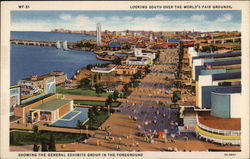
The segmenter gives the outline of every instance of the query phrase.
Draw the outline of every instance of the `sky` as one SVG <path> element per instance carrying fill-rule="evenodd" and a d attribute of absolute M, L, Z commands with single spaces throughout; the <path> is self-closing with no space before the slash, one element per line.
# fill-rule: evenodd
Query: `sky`
<path fill-rule="evenodd" d="M 218 10 L 182 11 L 152 11 L 147 10 L 143 11 L 11 11 L 11 31 L 49 31 L 53 29 L 58 29 L 60 28 L 72 30 L 96 30 L 96 23 L 101 23 L 102 30 L 118 31 L 127 30 L 161 31 L 181 31 L 185 30 L 206 31 L 240 31 L 241 23 L 241 10 Z"/>

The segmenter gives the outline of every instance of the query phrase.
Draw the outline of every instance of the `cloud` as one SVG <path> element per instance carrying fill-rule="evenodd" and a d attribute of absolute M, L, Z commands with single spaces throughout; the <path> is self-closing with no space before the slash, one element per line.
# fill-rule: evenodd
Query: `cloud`
<path fill-rule="evenodd" d="M 70 14 L 63 14 L 55 16 L 58 18 L 47 18 L 46 21 L 37 19 L 33 20 L 29 19 L 21 19 L 21 17 L 19 21 L 11 22 L 12 30 L 25 31 L 30 31 L 28 30 L 37 31 L 48 31 L 57 28 L 61 28 L 73 30 L 96 30 L 96 23 L 101 23 L 102 27 L 102 30 L 119 31 L 129 29 L 129 30 L 162 31 L 194 30 L 199 31 L 227 30 L 240 30 L 240 23 L 234 22 L 232 14 L 223 14 L 212 20 L 207 17 L 207 15 L 201 15 L 195 14 L 189 17 L 181 16 L 182 17 L 174 16 L 168 16 L 161 14 L 156 14 L 158 15 L 148 17 L 139 15 L 132 16 L 124 15 L 119 15 L 107 16 L 103 15 L 99 16 L 89 16 L 85 14 L 72 15 Z"/>
<path fill-rule="evenodd" d="M 117 21 L 121 19 L 117 16 L 112 16 L 110 19 L 110 20 L 115 21 Z"/>
<path fill-rule="evenodd" d="M 233 18 L 231 14 L 225 14 L 221 16 L 216 19 L 216 22 L 227 22 L 232 20 L 232 18 Z"/>
<path fill-rule="evenodd" d="M 106 18 L 104 17 L 95 17 L 94 16 L 93 21 L 97 22 L 101 22 L 106 20 Z"/>
<path fill-rule="evenodd" d="M 76 22 L 80 22 L 83 23 L 81 22 L 86 23 L 91 22 L 91 19 L 90 21 L 89 17 L 82 15 L 80 15 L 76 17 L 75 20 Z"/>
<path fill-rule="evenodd" d="M 133 20 L 133 17 L 129 16 L 124 16 L 123 19 L 126 20 Z"/>
<path fill-rule="evenodd" d="M 205 20 L 206 16 L 204 15 L 193 15 L 189 18 L 191 18 L 191 20 L 196 21 L 200 21 Z"/>
<path fill-rule="evenodd" d="M 73 17 L 69 14 L 63 14 L 59 15 L 59 18 L 63 20 L 71 20 L 72 18 Z"/>
<path fill-rule="evenodd" d="M 157 15 L 152 19 L 154 20 L 158 21 L 156 20 L 163 21 L 167 19 L 168 18 L 162 15 L 159 14 Z"/>

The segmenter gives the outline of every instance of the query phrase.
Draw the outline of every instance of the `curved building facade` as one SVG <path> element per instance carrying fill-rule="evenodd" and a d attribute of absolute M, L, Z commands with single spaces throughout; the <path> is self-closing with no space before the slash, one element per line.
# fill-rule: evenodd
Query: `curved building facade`
<path fill-rule="evenodd" d="M 197 117 L 197 124 L 195 127 L 195 131 L 198 137 L 208 142 L 214 143 L 218 143 L 224 145 L 241 145 L 241 129 L 240 118 L 229 118 L 231 119 L 225 118 L 220 118 L 212 116 L 209 112 L 198 113 L 200 114 Z"/>
<path fill-rule="evenodd" d="M 222 118 L 230 118 L 230 95 L 225 94 L 221 94 L 212 92 L 211 95 L 211 109 L 212 107 L 211 111 L 211 115 Z"/>
<path fill-rule="evenodd" d="M 241 87 L 239 86 L 235 86 L 237 87 L 232 87 L 222 88 L 215 91 L 211 92 L 211 115 L 216 117 L 223 118 L 239 118 L 241 117 L 240 113 L 241 99 L 240 101 L 241 95 Z"/>

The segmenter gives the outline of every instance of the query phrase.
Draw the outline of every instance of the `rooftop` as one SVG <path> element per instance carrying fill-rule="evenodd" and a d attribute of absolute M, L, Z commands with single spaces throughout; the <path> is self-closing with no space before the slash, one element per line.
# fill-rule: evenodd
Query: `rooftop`
<path fill-rule="evenodd" d="M 109 67 L 96 67 L 91 69 L 92 72 L 96 72 L 109 73 L 115 70 L 113 69 L 115 68 Z"/>
<path fill-rule="evenodd" d="M 108 47 L 114 48 L 112 47 L 116 48 L 121 47 L 119 43 L 113 42 L 112 42 L 108 44 Z"/>
<path fill-rule="evenodd" d="M 212 74 L 212 79 L 213 81 L 220 80 L 234 79 L 238 79 L 241 78 L 241 72 L 235 72 L 231 73 L 226 73 Z"/>
<path fill-rule="evenodd" d="M 167 42 L 172 43 L 178 43 L 182 40 L 174 39 L 168 39 Z"/>
<path fill-rule="evenodd" d="M 197 57 L 199 58 L 211 58 L 209 57 L 213 58 L 217 58 L 230 57 L 241 56 L 241 52 L 234 52 L 230 53 L 226 53 L 214 54 L 199 54 L 201 55 Z"/>
<path fill-rule="evenodd" d="M 139 69 L 143 69 L 146 67 L 143 65 L 121 65 L 109 64 L 110 67 L 116 67 L 118 69 L 126 69 L 135 68 Z"/>
<path fill-rule="evenodd" d="M 53 71 L 47 74 L 41 75 L 34 75 L 30 77 L 22 79 L 22 80 L 31 81 L 40 81 L 46 78 L 56 76 L 65 75 L 65 73 L 61 71 L 55 70 L 57 71 Z"/>
<path fill-rule="evenodd" d="M 208 127 L 216 129 L 225 130 L 241 130 L 241 119 L 239 118 L 221 118 L 215 117 L 210 115 L 210 112 L 199 112 L 198 115 L 198 119 L 200 123 Z"/>
<path fill-rule="evenodd" d="M 47 74 L 45 75 L 38 75 L 40 76 L 36 75 L 32 76 L 31 77 L 22 79 L 22 80 L 31 81 L 39 81 L 44 80 L 44 79 L 49 77 L 53 77 L 53 75 Z"/>
<path fill-rule="evenodd" d="M 230 65 L 241 64 L 241 59 L 235 59 L 231 60 L 226 60 L 213 62 L 205 63 L 206 66 L 209 66 L 207 65 L 212 66 L 219 66 Z"/>
<path fill-rule="evenodd" d="M 32 109 L 38 110 L 42 110 L 53 111 L 59 108 L 67 103 L 71 102 L 69 101 L 71 100 L 59 99 L 54 99 L 49 101 L 48 101 L 42 104 L 41 104 L 34 108 Z"/>
<path fill-rule="evenodd" d="M 212 92 L 217 93 L 226 94 L 237 93 L 241 93 L 241 86 L 236 86 L 232 87 L 229 87 L 217 89 L 214 91 Z"/>

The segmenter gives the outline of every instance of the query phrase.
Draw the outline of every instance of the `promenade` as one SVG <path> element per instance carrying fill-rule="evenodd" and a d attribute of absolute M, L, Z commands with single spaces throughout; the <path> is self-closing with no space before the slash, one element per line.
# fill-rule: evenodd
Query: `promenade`
<path fill-rule="evenodd" d="M 145 78 L 141 79 L 141 84 L 138 88 L 133 88 L 133 91 L 127 99 L 119 99 L 122 103 L 119 107 L 119 112 L 116 112 L 109 117 L 101 126 L 99 130 L 91 131 L 92 137 L 84 141 L 66 144 L 56 144 L 57 151 L 164 151 L 168 150 L 183 151 L 206 151 L 209 149 L 240 150 L 240 146 L 223 146 L 198 140 L 194 134 L 188 134 L 188 141 L 184 135 L 180 134 L 178 128 L 178 109 L 170 109 L 169 105 L 172 104 L 171 96 L 176 89 L 174 86 L 174 72 L 177 68 L 177 49 L 166 49 L 161 53 L 158 61 L 151 68 L 151 73 L 147 74 Z M 184 92 L 183 100 L 179 102 L 181 103 L 195 104 L 192 96 Z M 32 150 L 33 145 L 27 145 L 25 146 L 10 146 L 10 150 Z M 163 135 L 156 138 L 156 136 L 164 132 L 168 132 L 169 135 L 165 136 Z M 67 98 L 80 99 L 76 96 L 67 96 Z M 96 97 L 100 100 L 101 97 Z"/>
<path fill-rule="evenodd" d="M 206 151 L 211 148 L 215 149 L 234 150 L 240 150 L 240 146 L 224 146 L 213 144 L 198 140 L 194 136 L 190 136 L 188 142 L 182 137 L 176 138 L 174 142 L 170 142 L 170 136 L 169 141 L 165 143 L 163 139 L 159 139 L 155 138 L 153 143 L 149 143 L 145 141 L 143 137 L 136 136 L 135 133 L 138 132 L 143 132 L 137 128 L 139 122 L 129 119 L 128 115 L 121 113 L 114 113 L 109 119 L 103 123 L 102 128 L 109 126 L 111 130 L 111 135 L 108 137 L 111 139 L 104 139 L 107 134 L 105 130 L 99 130 L 95 131 L 95 136 L 88 139 L 86 143 L 81 142 L 79 143 L 77 142 L 65 144 L 56 144 L 56 150 L 59 151 L 139 151 L 137 150 L 144 151 L 163 151 L 167 149 L 167 148 L 176 149 L 179 151 Z M 10 151 L 32 151 L 34 145 L 26 145 L 24 146 L 10 146 Z M 117 147 L 119 144 L 119 150 Z"/>
<path fill-rule="evenodd" d="M 94 131 L 90 130 L 84 130 L 69 128 L 52 127 L 45 126 L 43 125 L 47 122 L 41 121 L 36 124 L 37 125 L 39 130 L 42 131 L 60 132 L 76 133 L 81 134 L 81 133 L 85 134 L 83 133 L 93 134 Z M 24 124 L 18 123 L 20 124 L 14 123 L 10 123 L 10 129 L 25 130 L 32 131 L 33 125 L 31 124 Z"/>

